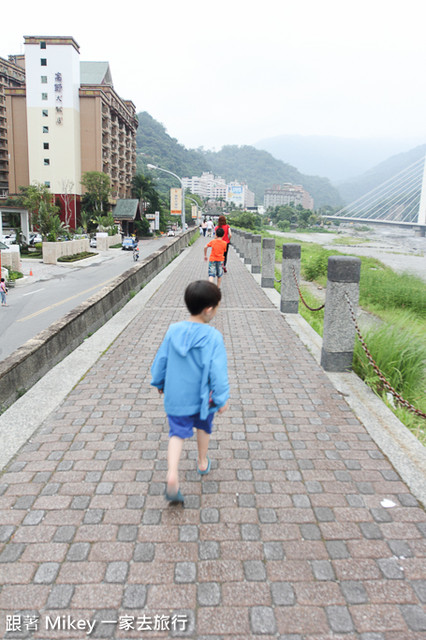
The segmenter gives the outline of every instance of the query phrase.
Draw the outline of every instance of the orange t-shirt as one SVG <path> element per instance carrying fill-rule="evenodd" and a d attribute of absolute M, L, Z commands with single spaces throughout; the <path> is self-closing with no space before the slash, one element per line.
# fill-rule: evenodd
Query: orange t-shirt
<path fill-rule="evenodd" d="M 224 262 L 224 254 L 227 247 L 227 243 L 223 240 L 219 238 L 215 238 L 217 239 L 212 240 L 208 243 L 207 243 L 206 247 L 211 247 L 211 252 L 209 257 L 209 261 L 213 261 Z"/>

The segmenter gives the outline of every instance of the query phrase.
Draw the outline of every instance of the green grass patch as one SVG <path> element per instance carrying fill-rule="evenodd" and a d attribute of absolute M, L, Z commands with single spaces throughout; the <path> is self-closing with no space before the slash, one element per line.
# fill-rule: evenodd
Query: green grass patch
<path fill-rule="evenodd" d="M 9 278 L 7 278 L 11 281 L 14 281 L 24 277 L 24 274 L 18 271 L 15 271 L 11 269 L 9 269 Z"/>
<path fill-rule="evenodd" d="M 361 257 L 360 299 L 359 306 L 382 319 L 383 324 L 368 331 L 363 336 L 371 354 L 387 381 L 404 399 L 422 412 L 426 414 L 426 333 L 425 328 L 426 306 L 426 283 L 416 276 L 396 273 L 375 258 Z M 353 369 L 383 400 L 402 422 L 426 445 L 426 421 L 400 405 L 387 394 L 380 379 L 369 362 L 357 337 L 354 346 Z M 342 255 L 336 250 L 326 250 L 315 243 L 299 243 L 301 247 L 301 273 L 303 278 L 326 287 L 328 258 L 331 255 Z M 319 335 L 323 335 L 323 311 L 309 311 L 300 300 L 299 312 Z M 318 307 L 322 302 L 301 285 L 302 295 L 309 306 Z M 276 261 L 281 264 L 283 243 L 292 241 L 276 237 Z M 280 270 L 276 268 L 276 277 L 280 279 Z M 280 284 L 276 282 L 276 288 L 280 293 Z"/>
<path fill-rule="evenodd" d="M 367 332 L 364 337 L 367 347 L 378 367 L 387 381 L 401 397 L 422 412 L 426 413 L 426 344 L 424 333 L 419 329 L 415 331 L 408 329 L 403 323 L 391 324 L 386 323 Z M 378 394 L 396 414 L 401 421 L 426 445 L 426 420 L 405 408 L 391 395 L 370 363 L 359 340 L 355 341 L 353 368 L 356 374 Z"/>
<path fill-rule="evenodd" d="M 43 256 L 42 251 L 33 251 L 35 252 L 25 253 L 21 252 L 21 259 L 42 259 Z"/>
<path fill-rule="evenodd" d="M 371 241 L 367 238 L 363 238 L 350 236 L 342 236 L 332 240 L 332 244 L 343 245 L 356 245 L 365 243 L 369 243 Z"/>

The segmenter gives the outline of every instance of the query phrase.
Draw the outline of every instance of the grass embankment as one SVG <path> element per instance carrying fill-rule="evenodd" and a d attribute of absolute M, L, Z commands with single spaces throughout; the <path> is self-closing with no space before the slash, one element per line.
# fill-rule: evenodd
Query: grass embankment
<path fill-rule="evenodd" d="M 363 337 L 374 360 L 390 385 L 407 401 L 422 412 L 426 414 L 426 284 L 420 278 L 406 274 L 397 274 L 375 258 L 361 257 L 360 300 L 358 306 L 380 318 L 380 325 L 366 331 Z M 426 445 L 426 420 L 401 407 L 386 390 L 367 358 L 358 338 L 355 343 L 353 369 L 384 401 L 404 424 Z M 341 254 L 336 250 L 326 250 L 314 243 L 300 241 L 301 249 L 301 277 L 326 288 L 328 256 Z M 323 333 L 323 311 L 310 311 L 300 302 L 299 312 L 319 335 Z M 318 307 L 322 303 L 305 287 L 301 286 L 303 297 L 309 306 Z M 282 263 L 282 242 L 295 242 L 291 239 L 276 237 L 276 262 Z"/>

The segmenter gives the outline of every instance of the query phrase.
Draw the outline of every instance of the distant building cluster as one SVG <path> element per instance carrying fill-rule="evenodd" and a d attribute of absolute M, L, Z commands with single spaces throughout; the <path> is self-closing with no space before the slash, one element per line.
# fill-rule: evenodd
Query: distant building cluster
<path fill-rule="evenodd" d="M 292 205 L 296 206 L 300 204 L 305 209 L 314 210 L 314 201 L 310 194 L 300 185 L 293 185 L 289 183 L 286 183 L 282 185 L 275 185 L 271 188 L 265 190 L 264 197 L 264 205 L 265 209 L 278 206 L 287 205 Z"/>
<path fill-rule="evenodd" d="M 227 202 L 243 208 L 253 207 L 255 202 L 255 194 L 249 190 L 247 184 L 234 181 L 227 183 L 223 178 L 214 176 L 214 174 L 207 172 L 203 172 L 201 176 L 194 176 L 190 178 L 183 178 L 182 180 L 185 190 L 204 198 L 215 200 L 223 200 Z"/>
<path fill-rule="evenodd" d="M 36 182 L 46 185 L 59 200 L 66 197 L 72 204 L 73 213 L 69 225 L 75 228 L 82 192 L 81 178 L 83 173 L 90 171 L 104 172 L 110 177 L 113 199 L 129 198 L 131 194 L 131 182 L 136 169 L 136 132 L 138 125 L 135 106 L 131 101 L 120 98 L 114 89 L 108 62 L 83 62 L 79 60 L 79 46 L 72 37 L 25 36 L 23 55 L 10 55 L 8 60 L 0 59 L 0 197 L 17 194 L 20 186 L 27 186 Z"/>

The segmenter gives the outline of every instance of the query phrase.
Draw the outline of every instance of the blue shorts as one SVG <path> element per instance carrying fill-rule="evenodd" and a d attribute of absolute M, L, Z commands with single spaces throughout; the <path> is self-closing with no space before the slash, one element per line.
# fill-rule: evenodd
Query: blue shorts
<path fill-rule="evenodd" d="M 209 277 L 216 277 L 221 278 L 223 275 L 223 262 L 219 261 L 209 261 L 208 272 Z"/>
<path fill-rule="evenodd" d="M 176 436 L 182 439 L 184 439 L 192 437 L 194 428 L 202 430 L 211 435 L 214 415 L 213 413 L 208 415 L 207 419 L 203 420 L 200 419 L 200 414 L 198 413 L 190 416 L 175 416 L 167 415 L 169 423 L 169 437 Z"/>

